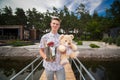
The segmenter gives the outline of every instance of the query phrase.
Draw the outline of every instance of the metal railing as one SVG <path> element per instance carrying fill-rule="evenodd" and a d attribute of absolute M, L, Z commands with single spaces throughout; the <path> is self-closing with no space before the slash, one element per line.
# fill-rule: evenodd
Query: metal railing
<path fill-rule="evenodd" d="M 11 80 L 17 80 L 14 78 L 16 78 L 23 72 L 31 66 L 31 71 L 24 79 L 24 80 L 28 80 L 31 76 L 31 80 L 33 80 L 33 74 L 36 69 L 40 66 L 43 61 L 42 59 L 40 62 L 41 63 L 37 63 L 39 64 L 35 67 L 34 68 L 34 63 L 39 60 L 40 60 L 40 57 L 37 57 L 37 58 L 24 68 L 10 79 Z M 74 58 L 76 59 L 72 59 L 73 63 L 74 63 L 77 69 L 80 74 L 80 80 L 86 80 L 84 74 L 83 73 L 83 69 L 84 71 L 88 76 L 90 79 L 88 80 L 95 80 L 95 79 L 85 67 L 80 61 L 78 58 Z M 78 64 L 76 62 L 77 60 Z M 76 61 L 75 62 L 75 60 L 76 60 Z"/>
<path fill-rule="evenodd" d="M 72 59 L 73 63 L 74 63 L 79 73 L 80 73 L 80 80 L 87 80 L 84 75 L 86 73 L 88 75 L 89 78 L 89 80 L 95 80 L 95 78 L 91 74 L 85 67 L 78 58 L 75 58 L 75 60 L 74 59 Z M 78 62 L 78 64 L 76 62 Z M 84 70 L 84 73 L 83 73 Z M 75 60 L 77 60 L 75 61 Z"/>
<path fill-rule="evenodd" d="M 10 79 L 11 80 L 17 80 L 14 78 L 16 78 L 27 69 L 31 66 L 31 71 L 26 77 L 24 80 L 29 80 L 27 79 L 31 77 L 31 80 L 33 80 L 33 75 L 34 71 L 38 68 L 43 61 L 44 60 L 39 61 L 41 62 L 37 64 L 35 68 L 34 65 L 34 63 L 39 60 L 40 60 L 40 57 L 37 57 L 37 58 L 24 68 Z"/>

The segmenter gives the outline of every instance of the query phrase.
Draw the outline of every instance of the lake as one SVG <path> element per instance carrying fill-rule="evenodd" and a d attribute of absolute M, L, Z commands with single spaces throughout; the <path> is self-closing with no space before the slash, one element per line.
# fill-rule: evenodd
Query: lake
<path fill-rule="evenodd" d="M 81 61 L 88 70 L 94 77 L 96 80 L 120 80 L 120 61 L 99 61 L 87 60 L 83 60 L 85 61 Z M 73 67 L 72 67 L 76 76 L 77 80 L 81 80 L 79 78 L 79 73 L 73 63 Z M 86 80 L 91 80 L 87 77 L 86 75 Z"/>
<path fill-rule="evenodd" d="M 81 61 L 86 67 L 89 71 L 96 79 L 97 80 L 120 80 L 120 61 L 100 61 L 84 60 L 86 61 Z M 14 75 L 17 73 L 32 61 L 36 58 L 31 57 L 27 58 L 29 57 L 14 57 L 10 58 L 12 57 L 8 58 L 10 57 L 5 58 L 1 57 L 3 58 L 0 58 L 0 80 L 8 80 Z M 43 67 L 41 66 L 35 71 L 34 76 L 34 80 L 38 80 L 43 71 Z M 16 80 L 23 80 L 26 75 L 31 72 L 31 69 L 30 68 L 25 71 L 19 76 L 18 76 Z M 74 65 L 72 65 L 74 72 L 76 76 L 77 80 L 79 80 L 79 74 L 77 70 Z M 87 77 L 86 75 L 86 78 L 87 80 L 90 80 L 88 79 L 87 78 Z M 40 62 L 39 60 L 38 62 Z"/>
<path fill-rule="evenodd" d="M 0 57 L 0 80 L 8 80 L 21 70 L 36 58 L 34 57 L 5 57 L 1 59 Z M 24 80 L 24 79 L 31 71 L 31 67 L 29 68 L 23 72 L 23 73 L 19 76 L 14 80 Z M 34 80 L 38 80 L 39 79 L 41 74 L 42 74 L 43 70 L 43 67 L 41 66 L 35 71 L 34 76 Z M 37 63 L 41 61 L 39 60 L 40 61 L 36 61 L 38 62 L 34 64 L 35 67 Z"/>

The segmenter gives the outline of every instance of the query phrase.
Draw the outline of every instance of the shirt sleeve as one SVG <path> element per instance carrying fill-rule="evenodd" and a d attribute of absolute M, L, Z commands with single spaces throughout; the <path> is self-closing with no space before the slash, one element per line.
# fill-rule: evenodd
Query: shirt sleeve
<path fill-rule="evenodd" d="M 42 38 L 41 36 L 40 45 L 39 43 L 39 48 L 45 48 L 45 40 L 46 42 L 44 35 Z"/>

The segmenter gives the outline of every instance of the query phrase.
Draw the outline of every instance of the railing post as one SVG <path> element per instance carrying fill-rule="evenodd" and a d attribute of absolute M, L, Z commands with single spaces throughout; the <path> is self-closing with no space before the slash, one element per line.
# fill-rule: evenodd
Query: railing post
<path fill-rule="evenodd" d="M 79 60 L 78 58 L 75 59 L 78 61 L 82 68 L 87 74 L 90 78 L 91 80 L 95 80 L 95 79 L 92 75 L 91 73 L 90 75 L 90 73 L 85 67 Z M 84 78 L 84 80 L 85 80 L 85 79 Z"/>
<path fill-rule="evenodd" d="M 80 64 L 80 70 L 82 74 L 82 68 Z M 80 77 L 79 75 L 80 80 L 82 80 L 82 77 L 80 73 Z"/>
<path fill-rule="evenodd" d="M 32 64 L 31 69 L 33 72 L 33 69 L 34 65 Z M 32 72 L 31 79 L 32 80 L 33 80 L 33 74 Z"/>

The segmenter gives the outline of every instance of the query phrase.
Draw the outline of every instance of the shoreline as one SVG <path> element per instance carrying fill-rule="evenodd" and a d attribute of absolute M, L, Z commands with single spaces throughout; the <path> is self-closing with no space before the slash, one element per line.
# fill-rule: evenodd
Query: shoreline
<path fill-rule="evenodd" d="M 120 47 L 118 47 L 114 45 L 109 45 L 102 42 L 97 42 L 93 41 L 95 42 L 89 41 L 85 41 L 84 40 L 83 45 L 78 46 L 78 51 L 80 52 L 78 56 L 79 59 L 84 60 L 98 60 L 103 61 L 103 60 L 107 61 L 108 59 L 108 61 L 115 60 L 120 60 Z M 40 56 L 39 51 L 39 43 L 34 44 L 36 45 L 24 46 L 19 47 L 5 46 L 1 46 L 0 49 L 0 59 L 3 58 L 3 60 L 6 56 L 6 58 L 11 57 L 11 58 L 16 57 L 17 60 L 17 56 L 19 60 L 20 57 L 25 58 L 32 58 L 32 57 L 34 58 L 38 56 Z M 94 43 L 100 46 L 100 48 L 91 48 L 88 46 L 90 43 Z"/>
<path fill-rule="evenodd" d="M 0 60 L 14 60 L 12 61 L 19 60 L 17 61 L 21 60 L 25 60 L 23 61 L 29 60 L 33 60 L 37 57 L 33 56 L 0 56 Z M 77 57 L 79 60 L 84 61 L 120 61 L 120 57 L 114 58 L 116 57 L 108 58 L 103 58 L 89 57 L 85 57 L 87 58 L 81 57 Z M 41 57 L 41 59 L 42 59 L 42 58 Z"/>
<path fill-rule="evenodd" d="M 35 56 L 0 56 L 0 60 L 32 60 L 36 58 Z"/>

